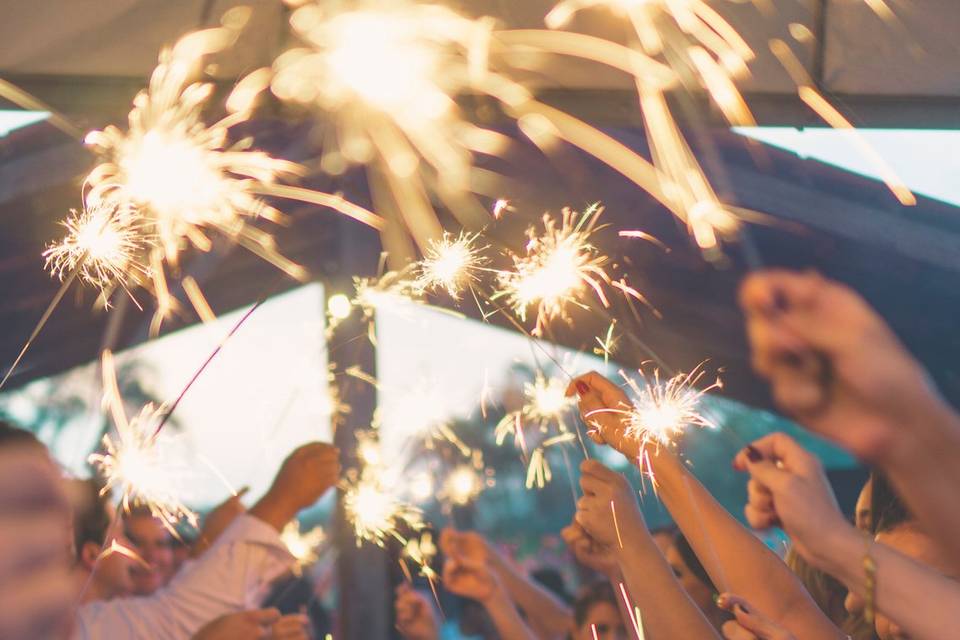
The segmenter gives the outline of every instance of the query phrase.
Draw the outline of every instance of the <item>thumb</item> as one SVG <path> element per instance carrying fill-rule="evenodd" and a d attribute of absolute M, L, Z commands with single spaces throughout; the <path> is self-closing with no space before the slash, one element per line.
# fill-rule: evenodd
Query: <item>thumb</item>
<path fill-rule="evenodd" d="M 773 493 L 776 494 L 782 487 L 791 474 L 768 459 L 763 459 L 756 462 L 751 461 L 747 461 L 746 465 L 746 469 L 750 476 Z"/>

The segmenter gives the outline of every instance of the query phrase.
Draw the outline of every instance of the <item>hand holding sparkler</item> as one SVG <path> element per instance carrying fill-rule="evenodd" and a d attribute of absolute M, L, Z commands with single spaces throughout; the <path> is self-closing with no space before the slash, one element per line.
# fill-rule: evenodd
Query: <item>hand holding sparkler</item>
<path fill-rule="evenodd" d="M 641 456 L 641 440 L 629 437 L 627 416 L 632 405 L 624 390 L 595 371 L 575 378 L 566 389 L 567 396 L 578 395 L 580 412 L 586 424 L 590 427 L 588 434 L 591 439 L 598 444 L 608 444 L 634 462 Z"/>
<path fill-rule="evenodd" d="M 761 529 L 776 525 L 782 526 L 790 536 L 792 543 L 805 558 L 817 567 L 816 551 L 825 547 L 824 536 L 850 528 L 840 510 L 821 463 L 817 457 L 804 449 L 793 439 L 782 433 L 773 433 L 754 442 L 752 446 L 756 453 L 744 449 L 734 460 L 734 468 L 750 473 L 751 478 L 748 485 L 748 503 L 744 509 L 748 523 L 755 528 Z"/>
<path fill-rule="evenodd" d="M 743 598 L 729 593 L 724 593 L 717 598 L 717 606 L 733 614 L 736 619 L 724 623 L 722 630 L 725 638 L 729 640 L 796 640 L 795 636 L 778 624 L 772 621 L 760 613 Z"/>
<path fill-rule="evenodd" d="M 575 520 L 592 539 L 594 543 L 616 552 L 624 549 L 624 534 L 632 533 L 639 529 L 646 530 L 646 524 L 632 489 L 624 476 L 611 470 L 596 460 L 585 460 L 581 465 L 580 486 L 585 494 L 578 500 Z"/>
<path fill-rule="evenodd" d="M 740 300 L 747 317 L 747 331 L 752 346 L 754 368 L 770 381 L 776 403 L 813 430 L 834 440 L 864 459 L 883 463 L 902 451 L 903 437 L 912 427 L 939 417 L 949 411 L 918 362 L 910 355 L 884 321 L 851 289 L 810 272 L 769 271 L 749 276 L 741 287 Z"/>
<path fill-rule="evenodd" d="M 439 636 L 437 615 L 432 604 L 427 596 L 411 588 L 406 582 L 397 587 L 395 603 L 396 624 L 397 628 L 404 640 L 437 640 Z"/>
<path fill-rule="evenodd" d="M 604 575 L 613 582 L 622 581 L 620 568 L 613 550 L 609 547 L 599 543 L 578 523 L 574 521 L 568 526 L 561 530 L 561 537 L 579 563 Z"/>
<path fill-rule="evenodd" d="M 224 615 L 212 621 L 193 636 L 192 640 L 258 640 L 262 638 L 270 638 L 274 640 L 308 640 L 305 617 L 299 614 L 283 616 L 274 608 L 254 610 Z"/>
<path fill-rule="evenodd" d="M 284 462 L 267 494 L 250 510 L 250 514 L 255 516 L 274 527 L 278 532 L 283 530 L 285 526 L 299 511 L 312 505 L 329 489 L 337 483 L 340 475 L 339 450 L 328 444 L 316 442 L 303 445 L 294 451 Z"/>

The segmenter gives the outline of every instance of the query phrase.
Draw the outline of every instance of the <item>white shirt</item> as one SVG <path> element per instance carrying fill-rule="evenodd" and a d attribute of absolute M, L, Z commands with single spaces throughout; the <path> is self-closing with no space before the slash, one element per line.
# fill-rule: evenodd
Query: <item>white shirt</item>
<path fill-rule="evenodd" d="M 209 622 L 222 615 L 257 607 L 265 595 L 270 583 L 289 569 L 293 560 L 276 530 L 259 519 L 246 514 L 240 516 L 202 556 L 188 566 L 184 566 L 169 585 L 150 596 L 122 598 L 86 604 L 79 608 L 72 640 L 186 640 Z"/>

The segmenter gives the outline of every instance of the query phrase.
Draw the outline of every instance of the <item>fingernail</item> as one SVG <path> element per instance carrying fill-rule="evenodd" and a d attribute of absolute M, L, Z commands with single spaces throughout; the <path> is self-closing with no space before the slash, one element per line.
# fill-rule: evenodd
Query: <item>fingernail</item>
<path fill-rule="evenodd" d="M 585 382 L 581 381 L 576 381 L 576 389 L 580 395 L 584 395 L 589 392 L 590 388 Z"/>
<path fill-rule="evenodd" d="M 763 459 L 761 452 L 752 445 L 748 445 L 745 450 L 748 458 L 751 462 L 756 463 Z"/>
<path fill-rule="evenodd" d="M 751 614 L 751 611 L 748 606 L 745 605 L 738 602 L 735 606 L 740 609 L 743 613 L 747 614 Z"/>

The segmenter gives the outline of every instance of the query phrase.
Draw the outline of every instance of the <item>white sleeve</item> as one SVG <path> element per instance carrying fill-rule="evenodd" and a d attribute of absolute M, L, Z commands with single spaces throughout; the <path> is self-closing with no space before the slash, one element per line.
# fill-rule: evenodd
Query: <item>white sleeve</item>
<path fill-rule="evenodd" d="M 265 595 L 270 583 L 289 569 L 293 560 L 275 529 L 253 516 L 241 515 L 201 557 L 182 569 L 167 587 L 150 596 L 123 598 L 83 605 L 78 610 L 73 640 L 184 640 L 189 638 L 207 623 L 222 615 L 256 607 Z"/>

